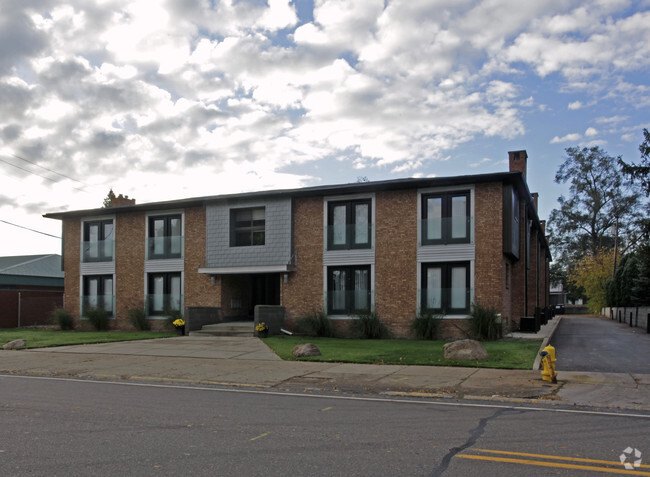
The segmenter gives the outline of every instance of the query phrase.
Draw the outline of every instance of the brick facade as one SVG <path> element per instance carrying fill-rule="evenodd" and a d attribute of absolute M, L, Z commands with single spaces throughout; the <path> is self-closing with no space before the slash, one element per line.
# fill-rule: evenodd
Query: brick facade
<path fill-rule="evenodd" d="M 416 313 L 418 291 L 417 274 L 417 246 L 418 242 L 417 191 L 413 190 L 380 192 L 376 194 L 375 278 L 375 302 L 376 312 L 395 337 L 405 337 L 409 335 L 410 322 Z"/>
<path fill-rule="evenodd" d="M 252 283 L 266 283 L 266 291 L 279 282 L 279 301 L 286 311 L 286 328 L 293 329 L 300 318 L 316 311 L 326 311 L 326 270 L 328 266 L 370 265 L 374 310 L 395 337 L 411 337 L 410 324 L 420 306 L 422 263 L 469 263 L 474 303 L 496 308 L 504 321 L 516 327 L 521 317 L 532 315 L 537 307 L 548 306 L 548 250 L 543 228 L 536 215 L 534 200 L 523 181 L 527 156 L 523 150 L 509 156 L 515 172 L 454 178 L 413 179 L 296 190 L 260 193 L 251 198 L 246 194 L 233 198 L 188 199 L 150 208 L 145 204 L 121 207 L 113 211 L 102 209 L 89 212 L 113 218 L 116 242 L 114 260 L 115 328 L 129 329 L 128 310 L 143 306 L 147 287 L 147 270 L 164 271 L 165 263 L 146 259 L 147 213 L 163 214 L 184 211 L 184 256 L 173 271 L 183 270 L 184 307 L 220 307 L 222 317 L 249 316 L 252 306 Z M 471 191 L 473 241 L 449 244 L 421 244 L 418 235 L 421 216 L 418 205 L 422 195 L 438 190 Z M 348 197 L 373 200 L 372 248 L 328 250 L 325 229 L 327 200 L 341 201 Z M 269 248 L 238 247 L 237 256 L 210 247 L 230 247 L 228 243 L 221 243 L 213 236 L 228 237 L 228 206 L 269 203 L 266 227 L 269 232 Z M 80 265 L 83 215 L 53 214 L 63 220 L 66 308 L 75 316 L 79 315 L 83 262 Z M 519 246 L 504 252 L 504 189 L 518 192 Z M 448 338 L 467 338 L 468 322 L 461 313 L 444 320 L 442 334 Z M 335 326 L 339 333 L 346 334 L 349 318 L 336 317 Z M 532 226 L 528 269 L 526 247 L 528 221 Z M 157 328 L 166 326 L 164 320 L 151 320 Z M 263 274 L 269 282 L 254 281 Z M 247 251 L 251 253 L 250 264 L 245 259 Z"/>
<path fill-rule="evenodd" d="M 286 309 L 287 326 L 294 326 L 298 319 L 315 311 L 325 310 L 323 300 L 324 294 L 323 285 L 324 281 L 323 270 L 323 249 L 324 233 L 323 198 L 319 197 L 295 199 L 293 205 L 293 234 L 296 271 L 288 274 L 287 282 L 281 281 L 281 303 Z"/>

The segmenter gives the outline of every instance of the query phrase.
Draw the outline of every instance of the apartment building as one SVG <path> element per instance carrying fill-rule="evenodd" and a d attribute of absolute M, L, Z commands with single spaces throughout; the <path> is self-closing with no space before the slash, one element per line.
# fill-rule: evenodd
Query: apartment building
<path fill-rule="evenodd" d="M 472 303 L 495 307 L 515 328 L 521 317 L 533 315 L 535 309 L 549 306 L 549 251 L 543 223 L 537 215 L 537 195 L 529 192 L 526 181 L 527 151 L 509 152 L 509 172 L 448 177 L 405 179 L 213 196 L 137 205 L 120 197 L 113 207 L 47 214 L 63 223 L 66 308 L 79 319 L 86 307 L 101 306 L 113 315 L 115 328 L 129 329 L 128 310 L 144 306 L 154 328 L 165 326 L 164 316 L 170 309 L 183 310 L 202 308 L 218 310 L 221 321 L 251 318 L 255 305 L 282 305 L 285 315 L 285 328 L 291 329 L 299 318 L 318 309 L 327 312 L 343 335 L 348 322 L 360 313 L 375 311 L 395 337 L 408 337 L 411 319 L 422 309 L 444 314 L 443 333 L 448 337 L 462 337 Z"/>

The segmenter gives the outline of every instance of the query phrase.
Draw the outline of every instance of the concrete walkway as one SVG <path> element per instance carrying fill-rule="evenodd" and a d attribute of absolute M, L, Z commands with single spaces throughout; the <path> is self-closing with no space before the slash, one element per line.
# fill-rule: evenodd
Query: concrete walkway
<path fill-rule="evenodd" d="M 348 364 L 280 360 L 260 339 L 247 337 L 188 337 L 73 346 L 16 351 L 0 351 L 0 373 L 45 376 L 60 376 L 96 379 L 187 383 L 269 388 L 288 391 L 385 393 L 496 400 L 540 400 L 562 404 L 575 404 L 605 408 L 620 408 L 650 411 L 650 374 L 628 374 L 563 372 L 558 375 L 558 384 L 544 383 L 538 370 L 510 370 L 452 367 Z M 513 337 L 549 340 L 558 321 L 554 319 L 538 334 Z"/>

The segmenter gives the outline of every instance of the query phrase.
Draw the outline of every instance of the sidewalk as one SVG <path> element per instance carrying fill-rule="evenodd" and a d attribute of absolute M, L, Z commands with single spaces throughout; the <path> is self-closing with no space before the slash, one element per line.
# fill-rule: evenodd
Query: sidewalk
<path fill-rule="evenodd" d="M 545 402 L 650 411 L 650 375 L 559 372 L 558 384 L 544 383 L 539 370 L 509 370 L 451 367 L 383 365 L 282 361 L 258 338 L 215 337 L 188 337 L 74 346 L 17 351 L 0 351 L 0 373 L 45 376 L 62 376 L 95 379 L 204 384 L 267 388 L 286 391 L 361 392 L 365 393 L 425 395 L 429 396 L 497 400 L 541 400 Z M 552 336 L 551 328 L 541 333 L 515 337 L 539 339 Z"/>

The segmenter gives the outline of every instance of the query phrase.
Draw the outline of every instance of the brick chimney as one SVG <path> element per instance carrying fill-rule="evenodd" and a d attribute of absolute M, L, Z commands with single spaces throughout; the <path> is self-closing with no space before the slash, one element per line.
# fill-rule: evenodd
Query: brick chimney
<path fill-rule="evenodd" d="M 120 195 L 111 199 L 111 207 L 118 207 L 135 205 L 136 201 L 135 199 L 129 199 L 128 195 L 124 197 L 121 193 Z"/>
<path fill-rule="evenodd" d="M 531 193 L 533 200 L 535 211 L 536 212 L 538 212 L 538 205 L 539 193 L 535 192 L 534 192 L 532 193 Z"/>
<path fill-rule="evenodd" d="M 540 220 L 540 224 L 542 233 L 542 235 L 546 236 L 545 231 L 546 233 L 546 220 Z"/>
<path fill-rule="evenodd" d="M 509 172 L 520 172 L 523 174 L 524 180 L 526 180 L 527 170 L 527 154 L 526 150 L 521 150 L 517 151 L 509 151 Z"/>

